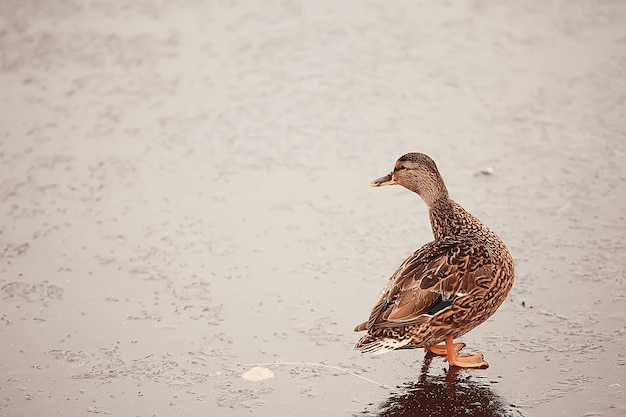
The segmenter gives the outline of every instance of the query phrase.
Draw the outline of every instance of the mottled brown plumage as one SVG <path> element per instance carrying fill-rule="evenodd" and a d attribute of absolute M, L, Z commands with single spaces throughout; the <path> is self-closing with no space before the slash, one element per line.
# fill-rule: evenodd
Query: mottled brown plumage
<path fill-rule="evenodd" d="M 444 183 L 433 160 L 423 153 L 409 153 L 399 159 L 391 173 L 372 182 L 371 186 L 378 186 L 399 184 L 420 195 L 428 207 L 434 239 L 419 249 L 404 262 L 391 277 L 375 302 L 368 320 L 356 327 L 355 331 L 368 331 L 356 344 L 355 348 L 363 352 L 380 353 L 396 349 L 424 348 L 438 355 L 445 355 L 450 365 L 465 367 L 488 367 L 481 354 L 460 357 L 457 352 L 465 345 L 453 341 L 489 318 L 504 301 L 513 284 L 514 278 L 513 260 L 507 248 L 498 236 L 450 198 Z M 445 345 L 436 345 L 445 341 Z"/>

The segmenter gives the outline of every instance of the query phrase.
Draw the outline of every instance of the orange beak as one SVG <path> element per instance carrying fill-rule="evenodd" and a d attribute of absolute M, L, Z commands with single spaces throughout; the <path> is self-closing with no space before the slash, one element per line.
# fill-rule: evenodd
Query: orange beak
<path fill-rule="evenodd" d="M 373 180 L 370 184 L 370 186 L 375 187 L 385 186 L 390 185 L 395 185 L 399 183 L 393 177 L 393 173 L 389 173 L 389 174 L 383 177 Z"/>

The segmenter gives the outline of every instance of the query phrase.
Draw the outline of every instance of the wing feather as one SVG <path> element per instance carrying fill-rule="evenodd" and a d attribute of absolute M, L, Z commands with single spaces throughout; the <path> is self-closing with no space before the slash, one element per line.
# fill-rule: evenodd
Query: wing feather
<path fill-rule="evenodd" d="M 439 311 L 436 307 L 444 300 L 450 300 L 467 293 L 471 284 L 473 272 L 489 261 L 489 252 L 483 247 L 472 240 L 443 239 L 426 244 L 407 259 L 392 276 L 374 304 L 368 321 L 356 327 L 356 331 L 382 327 L 394 327 L 413 324 L 429 319 L 428 312 Z"/>

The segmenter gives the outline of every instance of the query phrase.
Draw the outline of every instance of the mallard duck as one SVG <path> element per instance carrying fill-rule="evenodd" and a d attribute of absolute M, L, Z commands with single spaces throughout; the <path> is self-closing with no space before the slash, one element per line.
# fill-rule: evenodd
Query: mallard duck
<path fill-rule="evenodd" d="M 376 187 L 398 184 L 418 194 L 428 206 L 434 240 L 424 245 L 405 260 L 391 277 L 374 304 L 368 320 L 357 326 L 354 331 L 368 331 L 355 345 L 355 349 L 367 353 L 382 353 L 397 349 L 423 348 L 436 355 L 444 356 L 449 365 L 467 368 L 485 368 L 489 366 L 481 353 L 461 356 L 458 352 L 466 345 L 453 340 L 468 332 L 489 318 L 505 300 L 514 282 L 514 269 L 513 260 L 507 248 L 500 238 L 475 217 L 450 198 L 446 187 L 434 161 L 427 155 L 420 153 L 408 153 L 398 159 L 392 172 L 373 181 L 370 185 Z"/>

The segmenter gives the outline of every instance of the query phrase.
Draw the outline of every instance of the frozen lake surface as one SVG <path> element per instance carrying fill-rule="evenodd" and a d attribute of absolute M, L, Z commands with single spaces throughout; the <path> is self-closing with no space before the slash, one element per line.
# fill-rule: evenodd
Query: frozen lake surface
<path fill-rule="evenodd" d="M 449 3 L 293 1 L 14 1 L 0 1 L 0 343 L 0 415 L 12 416 L 88 415 L 359 416 L 471 415 L 476 416 L 623 416 L 626 412 L 626 259 L 626 3 L 606 1 L 551 2 L 527 1 Z M 464 337 L 469 352 L 483 352 L 491 368 L 447 372 L 447 364 L 416 349 L 372 357 L 353 352 L 354 326 L 365 319 L 377 294 L 403 259 L 432 238 L 426 208 L 418 197 L 401 188 L 371 189 L 368 182 L 390 171 L 399 155 L 412 151 L 428 153 L 438 164 L 452 197 L 503 237 L 516 261 L 517 281 L 507 301 L 491 319 Z"/>

